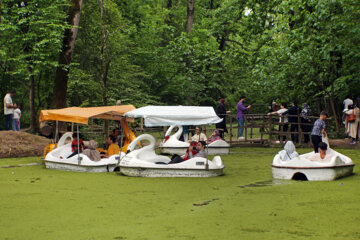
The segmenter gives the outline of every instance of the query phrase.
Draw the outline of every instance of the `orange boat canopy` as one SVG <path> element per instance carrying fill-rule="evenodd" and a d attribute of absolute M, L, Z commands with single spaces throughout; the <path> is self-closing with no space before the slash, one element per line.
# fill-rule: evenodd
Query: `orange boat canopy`
<path fill-rule="evenodd" d="M 122 105 L 118 106 L 113 106 L 91 107 L 72 107 L 60 109 L 45 110 L 41 110 L 39 120 L 40 122 L 47 121 L 58 121 L 78 123 L 87 125 L 90 118 L 95 118 L 111 120 L 120 120 L 124 118 L 123 115 L 127 112 L 135 109 L 134 105 Z"/>

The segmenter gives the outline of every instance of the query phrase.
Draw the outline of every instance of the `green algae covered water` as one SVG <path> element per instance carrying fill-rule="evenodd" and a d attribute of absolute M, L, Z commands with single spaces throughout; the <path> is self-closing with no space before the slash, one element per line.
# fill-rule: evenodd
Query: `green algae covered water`
<path fill-rule="evenodd" d="M 0 239 L 87 239 L 266 239 L 360 239 L 360 179 L 359 174 L 360 152 L 355 150 L 336 150 L 352 158 L 355 164 L 354 175 L 336 181 L 322 182 L 272 181 L 271 166 L 273 157 L 279 149 L 272 148 L 232 149 L 233 154 L 221 157 L 226 165 L 224 176 L 212 178 L 134 178 L 122 176 L 115 173 L 87 173 L 67 172 L 45 169 L 39 158 L 0 159 Z M 311 149 L 300 149 L 301 154 Z"/>

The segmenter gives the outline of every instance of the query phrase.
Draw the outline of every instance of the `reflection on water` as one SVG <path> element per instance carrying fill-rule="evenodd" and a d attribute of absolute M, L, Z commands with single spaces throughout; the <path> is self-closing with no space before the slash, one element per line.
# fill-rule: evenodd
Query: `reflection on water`
<path fill-rule="evenodd" d="M 240 188 L 255 187 L 263 187 L 277 185 L 288 184 L 292 184 L 291 181 L 285 180 L 276 179 L 272 179 L 272 180 L 263 181 L 252 183 L 251 184 L 236 186 Z"/>

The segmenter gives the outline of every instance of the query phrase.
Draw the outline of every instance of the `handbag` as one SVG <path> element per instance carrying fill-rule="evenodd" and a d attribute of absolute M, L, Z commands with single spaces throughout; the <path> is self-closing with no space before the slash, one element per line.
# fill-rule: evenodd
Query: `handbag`
<path fill-rule="evenodd" d="M 354 113 L 353 113 L 349 115 L 348 115 L 346 119 L 347 122 L 354 122 L 356 119 L 356 117 Z"/>

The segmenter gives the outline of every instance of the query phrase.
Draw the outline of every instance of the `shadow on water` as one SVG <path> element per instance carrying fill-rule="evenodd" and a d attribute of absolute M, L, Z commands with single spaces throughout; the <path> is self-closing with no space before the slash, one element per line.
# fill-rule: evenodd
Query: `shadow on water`
<path fill-rule="evenodd" d="M 278 185 L 289 184 L 291 184 L 291 182 L 287 180 L 272 179 L 272 180 L 263 181 L 252 183 L 251 184 L 236 186 L 240 188 L 257 187 L 262 187 Z"/>
<path fill-rule="evenodd" d="M 30 166 L 38 165 L 42 165 L 42 163 L 29 163 L 27 164 L 21 164 L 15 165 L 1 166 L 1 168 L 13 168 L 17 167 Z"/>

